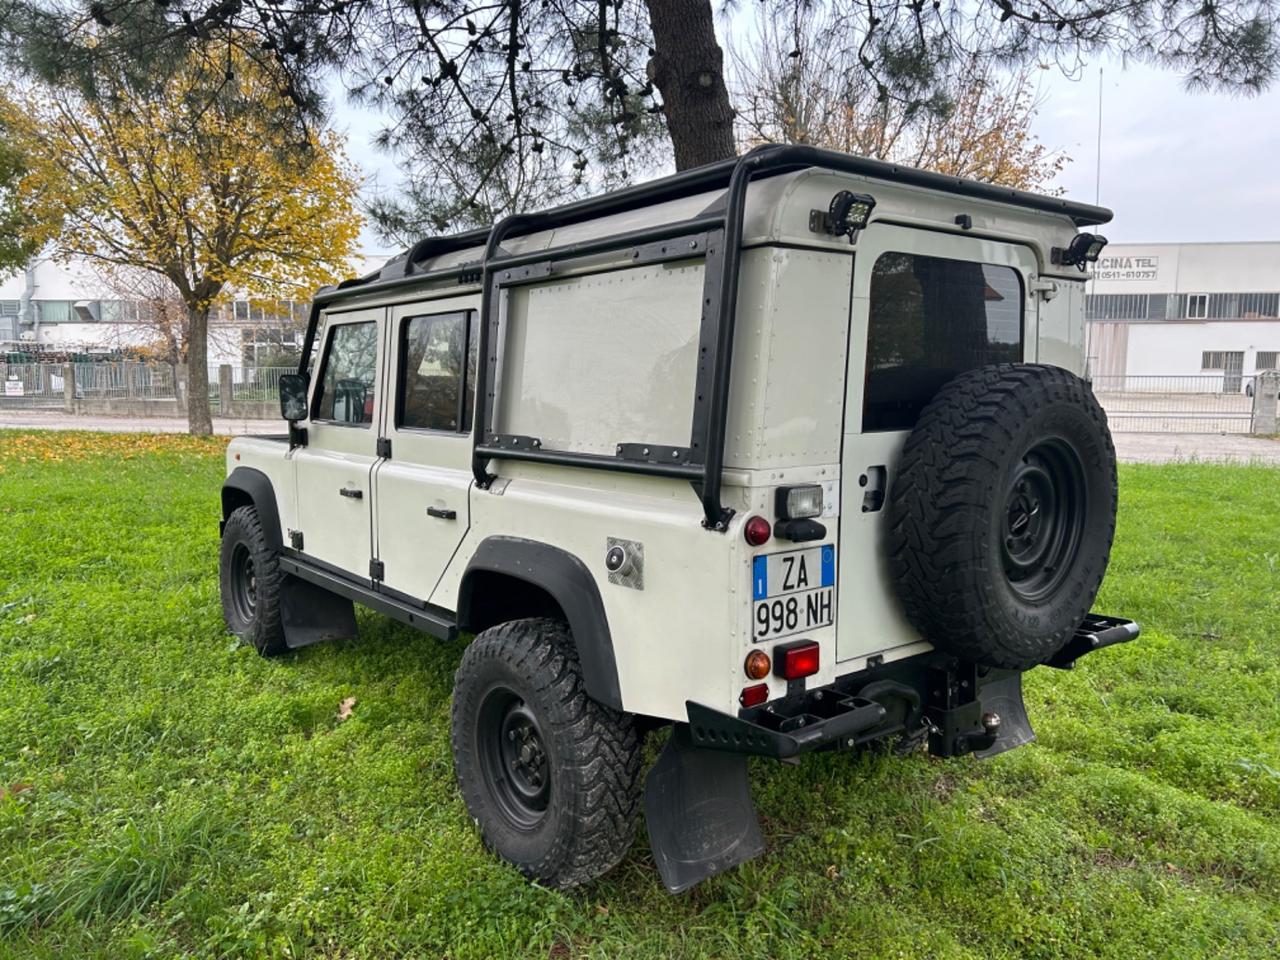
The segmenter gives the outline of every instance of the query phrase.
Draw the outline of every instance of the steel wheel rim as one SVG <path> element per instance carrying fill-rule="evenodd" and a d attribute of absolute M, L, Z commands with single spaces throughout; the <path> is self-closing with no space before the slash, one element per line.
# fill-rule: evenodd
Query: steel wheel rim
<path fill-rule="evenodd" d="M 1066 578 L 1078 555 L 1083 536 L 1087 506 L 1087 489 L 1083 464 L 1072 447 L 1060 439 L 1049 439 L 1033 445 L 1012 467 L 1006 487 L 1001 519 L 1001 559 L 1006 580 L 1017 595 L 1027 601 L 1039 601 L 1054 593 Z"/>
<path fill-rule="evenodd" d="M 252 554 L 246 544 L 238 543 L 233 550 L 231 561 L 231 601 L 237 616 L 246 623 L 252 622 L 255 617 L 257 593 L 257 574 Z"/>
<path fill-rule="evenodd" d="M 484 694 L 478 715 L 476 732 L 482 769 L 489 791 L 502 815 L 517 829 L 528 831 L 536 827 L 546 815 L 550 800 L 551 784 L 549 756 L 538 719 L 522 697 L 508 687 L 496 685 Z"/>

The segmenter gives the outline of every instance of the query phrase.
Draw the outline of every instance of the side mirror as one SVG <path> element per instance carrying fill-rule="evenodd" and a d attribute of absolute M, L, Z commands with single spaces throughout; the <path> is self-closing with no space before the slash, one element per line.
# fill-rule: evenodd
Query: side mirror
<path fill-rule="evenodd" d="M 292 423 L 307 419 L 307 399 L 308 379 L 305 375 L 294 373 L 281 375 L 279 379 L 279 392 L 281 415 L 284 419 Z"/>

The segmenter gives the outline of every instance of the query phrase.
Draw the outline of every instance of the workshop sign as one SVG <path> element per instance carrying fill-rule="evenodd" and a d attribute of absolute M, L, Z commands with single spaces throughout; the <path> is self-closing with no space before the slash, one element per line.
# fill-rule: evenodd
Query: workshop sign
<path fill-rule="evenodd" d="M 1100 257 L 1094 272 L 1095 279 L 1101 280 L 1130 281 L 1128 280 L 1148 281 L 1157 279 L 1159 267 L 1159 256 L 1151 256 L 1113 255 Z"/>

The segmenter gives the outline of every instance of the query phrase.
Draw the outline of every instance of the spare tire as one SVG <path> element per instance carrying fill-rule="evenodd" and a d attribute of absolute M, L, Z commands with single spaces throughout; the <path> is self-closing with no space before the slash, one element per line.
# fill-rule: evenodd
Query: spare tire
<path fill-rule="evenodd" d="M 1028 364 L 998 364 L 971 370 L 946 383 L 924 410 L 906 443 L 890 492 L 889 510 L 891 567 L 907 618 L 923 637 L 943 651 L 988 666 L 1023 670 L 1045 661 L 1065 645 L 1092 606 L 1107 566 L 1114 530 L 1117 496 L 1115 452 L 1105 415 L 1086 382 L 1062 368 Z"/>

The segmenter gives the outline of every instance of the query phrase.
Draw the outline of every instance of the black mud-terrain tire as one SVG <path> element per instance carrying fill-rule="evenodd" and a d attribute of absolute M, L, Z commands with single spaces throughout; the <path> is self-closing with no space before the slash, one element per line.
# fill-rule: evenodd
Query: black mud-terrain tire
<path fill-rule="evenodd" d="M 487 846 L 526 875 L 558 889 L 599 878 L 622 860 L 634 839 L 639 810 L 640 739 L 634 719 L 587 697 L 573 639 L 565 623 L 548 619 L 522 619 L 483 630 L 467 648 L 455 676 L 451 738 L 455 769 L 463 799 Z"/>
<path fill-rule="evenodd" d="M 891 491 L 889 510 L 891 570 L 908 619 L 923 637 L 945 652 L 985 665 L 1022 670 L 1040 663 L 1061 649 L 1090 610 L 1107 566 L 1114 532 L 1117 495 L 1115 452 L 1105 415 L 1085 380 L 1054 366 L 1001 363 L 969 371 L 948 382 L 927 405 L 907 441 Z"/>
<path fill-rule="evenodd" d="M 220 551 L 220 590 L 224 618 L 229 630 L 264 656 L 274 656 L 287 652 L 280 612 L 280 587 L 282 576 L 278 566 L 278 555 L 268 544 L 256 508 L 242 505 L 231 512 L 224 526 Z"/>

